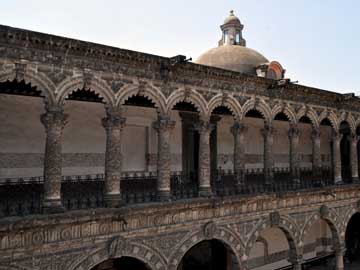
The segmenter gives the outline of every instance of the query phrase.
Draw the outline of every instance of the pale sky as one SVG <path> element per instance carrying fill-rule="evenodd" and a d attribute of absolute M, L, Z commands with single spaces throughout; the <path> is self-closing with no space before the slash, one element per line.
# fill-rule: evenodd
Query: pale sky
<path fill-rule="evenodd" d="M 360 61 L 360 1 L 354 0 L 210 0 L 101 0 L 63 0 L 59 1 L 43 0 L 0 0 L 0 24 L 64 36 L 169 57 L 180 54 L 196 59 L 202 52 L 216 46 L 221 34 L 219 27 L 232 8 L 244 26 L 243 36 L 247 41 L 247 46 L 258 51 L 270 60 L 278 60 L 287 71 L 286 76 L 302 84 L 343 93 L 354 92 L 360 96 L 360 78 L 358 68 Z"/>

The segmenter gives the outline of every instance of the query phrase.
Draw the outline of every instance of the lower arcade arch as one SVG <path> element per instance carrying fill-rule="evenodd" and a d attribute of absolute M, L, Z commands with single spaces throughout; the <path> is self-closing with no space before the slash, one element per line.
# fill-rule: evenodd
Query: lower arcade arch
<path fill-rule="evenodd" d="M 355 213 L 350 219 L 347 226 L 345 235 L 346 255 L 346 256 L 351 264 L 354 261 L 360 261 L 360 213 Z"/>
<path fill-rule="evenodd" d="M 318 219 L 312 223 L 311 226 L 307 229 L 303 239 L 303 257 L 305 261 L 305 265 L 311 269 L 311 267 L 316 267 L 326 265 L 332 260 L 334 260 L 335 239 L 333 235 L 333 231 L 326 220 L 322 219 Z"/>
<path fill-rule="evenodd" d="M 255 233 L 257 236 L 255 241 L 248 245 L 246 253 L 247 257 L 246 264 L 247 269 L 265 270 L 270 269 L 278 269 L 290 267 L 299 254 L 295 244 L 295 241 L 292 237 L 288 231 L 276 226 L 265 228 Z"/>
<path fill-rule="evenodd" d="M 198 243 L 189 249 L 182 258 L 178 265 L 176 269 L 179 270 L 214 270 L 218 269 L 231 270 L 239 269 L 239 263 L 235 254 L 229 246 L 223 242 L 219 240 L 215 239 L 209 240 L 204 240 Z"/>
<path fill-rule="evenodd" d="M 145 263 L 138 259 L 132 257 L 126 256 L 121 256 L 123 257 L 113 259 L 109 259 L 100 263 L 92 268 L 90 269 L 93 270 L 152 270 Z"/>

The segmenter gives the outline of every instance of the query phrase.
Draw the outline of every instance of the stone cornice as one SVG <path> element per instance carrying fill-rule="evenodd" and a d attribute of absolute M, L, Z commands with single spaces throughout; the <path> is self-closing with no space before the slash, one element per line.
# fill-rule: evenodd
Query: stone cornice
<path fill-rule="evenodd" d="M 249 197 L 229 197 L 222 200 L 210 199 L 195 199 L 181 202 L 181 201 L 169 203 L 157 203 L 129 206 L 118 209 L 103 209 L 81 210 L 58 214 L 50 215 L 39 215 L 20 217 L 5 218 L 0 220 L 0 237 L 4 234 L 17 232 L 37 228 L 43 228 L 55 226 L 59 227 L 66 226 L 71 224 L 76 225 L 84 223 L 93 222 L 97 223 L 112 222 L 128 224 L 126 231 L 132 231 L 155 226 L 166 226 L 210 218 L 221 217 L 221 218 L 247 215 L 257 215 L 271 211 L 279 211 L 286 212 L 294 210 L 298 211 L 300 207 L 311 208 L 325 203 L 330 206 L 333 203 L 339 205 L 341 201 L 358 199 L 360 192 L 357 185 L 347 185 L 310 191 L 294 192 L 290 192 L 282 194 L 275 194 L 261 195 Z M 196 210 L 201 212 L 202 208 L 204 212 L 204 216 L 195 218 L 186 214 L 181 220 L 175 221 L 174 216 L 183 213 L 189 213 Z M 140 224 L 134 227 L 131 221 L 145 216 L 147 217 L 146 224 Z M 328 194 L 335 194 L 336 198 L 333 196 Z M 209 211 L 213 213 L 209 217 Z M 227 215 L 225 209 L 229 210 Z M 170 221 L 168 216 L 172 217 Z"/>
<path fill-rule="evenodd" d="M 161 81 L 166 81 L 185 85 L 202 87 L 209 89 L 230 91 L 241 94 L 251 94 L 263 96 L 273 99 L 281 99 L 291 101 L 350 110 L 359 111 L 360 100 L 355 97 L 345 101 L 342 94 L 300 85 L 290 84 L 281 88 L 273 88 L 273 80 L 248 75 L 213 67 L 205 66 L 193 63 L 181 63 L 172 67 L 169 58 L 88 42 L 52 35 L 0 25 L 0 49 L 3 58 L 17 61 L 23 60 L 42 65 L 54 65 L 68 69 L 89 69 L 106 74 L 112 74 L 117 73 Z"/>

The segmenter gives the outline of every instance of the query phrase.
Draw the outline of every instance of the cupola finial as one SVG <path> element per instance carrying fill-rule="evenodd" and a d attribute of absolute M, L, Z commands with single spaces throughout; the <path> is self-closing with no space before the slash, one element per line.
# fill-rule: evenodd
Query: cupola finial
<path fill-rule="evenodd" d="M 246 42 L 244 38 L 243 40 L 242 34 L 243 26 L 238 18 L 234 14 L 234 10 L 230 10 L 230 14 L 225 20 L 223 24 L 222 26 L 221 24 L 221 29 L 223 33 L 222 38 L 219 42 L 219 46 L 234 45 L 242 46 L 246 46 Z"/>

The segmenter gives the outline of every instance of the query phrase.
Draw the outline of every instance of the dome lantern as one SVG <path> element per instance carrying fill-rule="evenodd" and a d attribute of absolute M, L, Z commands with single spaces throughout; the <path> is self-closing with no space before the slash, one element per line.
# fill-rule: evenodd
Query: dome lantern
<path fill-rule="evenodd" d="M 233 10 L 231 10 L 229 16 L 225 19 L 224 23 L 220 27 L 222 31 L 222 37 L 219 42 L 219 46 L 233 45 L 246 46 L 246 41 L 242 36 L 243 25 L 241 23 L 238 17 L 235 16 Z"/>

